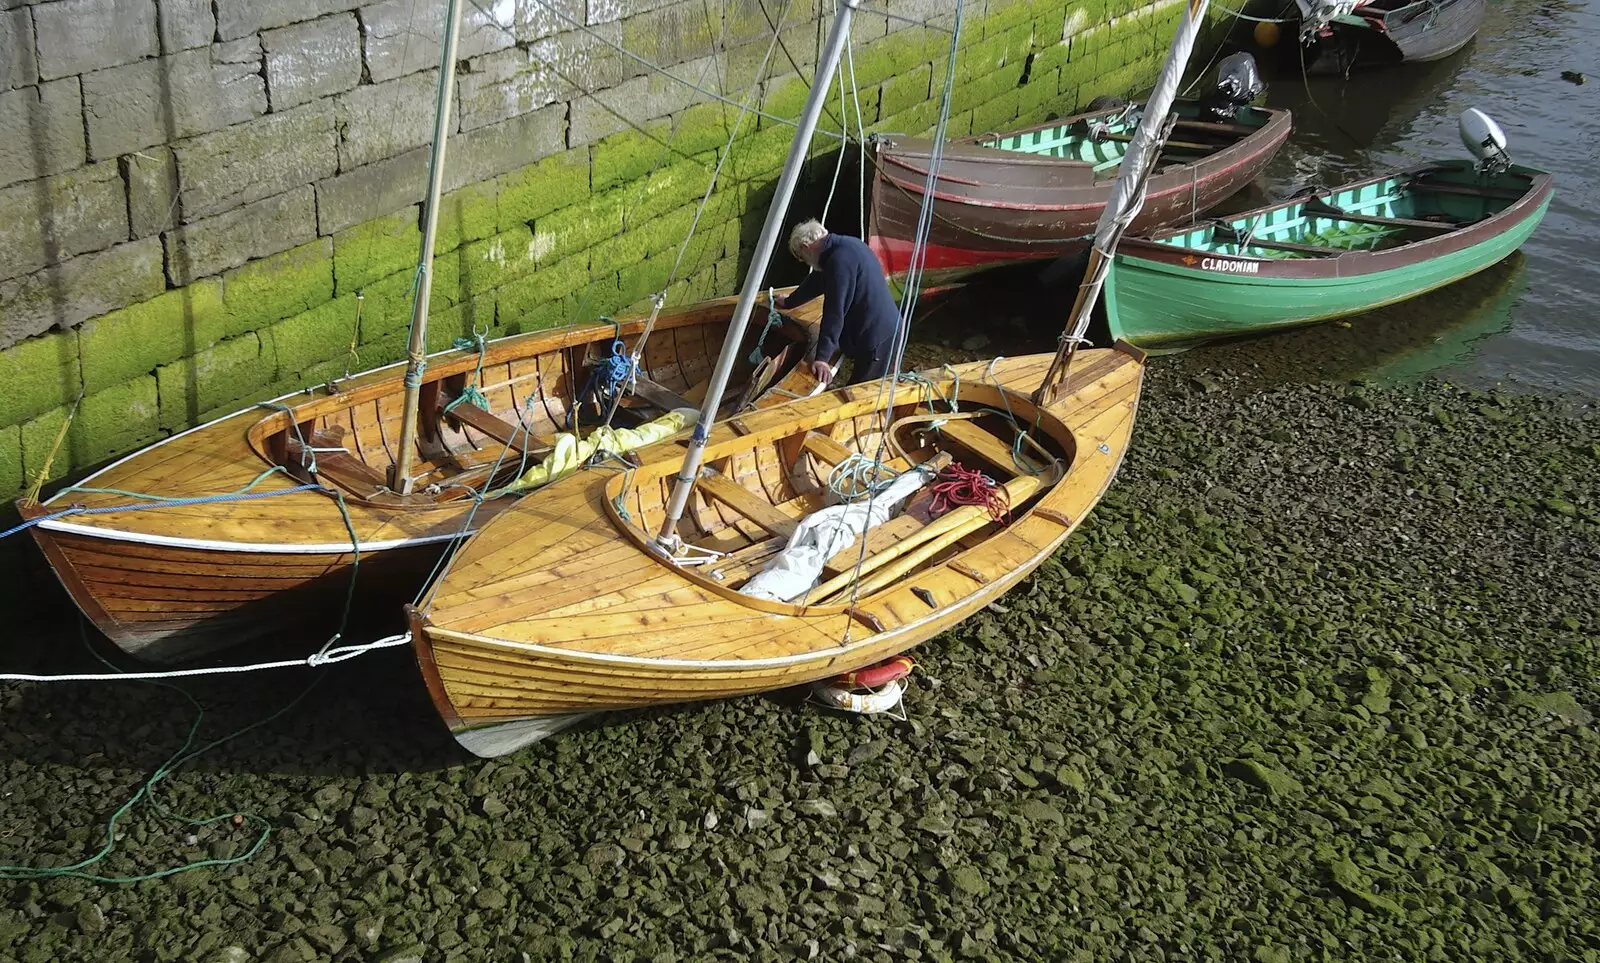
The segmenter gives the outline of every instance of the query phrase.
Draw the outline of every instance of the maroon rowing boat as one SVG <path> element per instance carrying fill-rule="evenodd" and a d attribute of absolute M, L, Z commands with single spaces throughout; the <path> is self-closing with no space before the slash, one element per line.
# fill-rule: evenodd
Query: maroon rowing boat
<path fill-rule="evenodd" d="M 923 270 L 923 284 L 950 282 L 976 270 L 1019 261 L 1060 257 L 1086 247 L 1110 192 L 1137 117 L 1124 107 L 1080 114 L 1011 133 L 953 139 L 946 143 L 934 184 L 932 215 Z M 1261 172 L 1290 133 L 1291 117 L 1287 110 L 1239 107 L 1228 122 L 1219 120 L 1200 102 L 1180 102 L 1173 107 L 1179 118 L 1154 167 L 1145 204 L 1128 231 L 1133 234 L 1191 219 L 1237 192 Z M 873 183 L 869 200 L 868 241 L 891 278 L 903 279 L 908 269 L 933 146 L 932 140 L 878 134 L 872 140 Z"/>

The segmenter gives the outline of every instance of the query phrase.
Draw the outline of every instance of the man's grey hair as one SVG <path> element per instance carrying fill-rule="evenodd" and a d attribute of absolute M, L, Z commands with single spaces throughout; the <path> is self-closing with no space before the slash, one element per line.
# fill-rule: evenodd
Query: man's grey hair
<path fill-rule="evenodd" d="M 789 249 L 794 256 L 801 258 L 801 248 L 811 244 L 827 236 L 827 231 L 817 219 L 808 219 L 798 224 L 793 228 L 789 237 Z"/>

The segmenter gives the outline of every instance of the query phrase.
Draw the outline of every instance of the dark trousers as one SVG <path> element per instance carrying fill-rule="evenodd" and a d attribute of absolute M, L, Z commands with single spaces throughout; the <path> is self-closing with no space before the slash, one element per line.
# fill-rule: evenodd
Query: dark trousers
<path fill-rule="evenodd" d="M 850 385 L 881 379 L 887 373 L 890 360 L 890 354 L 893 343 L 892 339 L 863 354 L 851 356 L 852 370 Z"/>

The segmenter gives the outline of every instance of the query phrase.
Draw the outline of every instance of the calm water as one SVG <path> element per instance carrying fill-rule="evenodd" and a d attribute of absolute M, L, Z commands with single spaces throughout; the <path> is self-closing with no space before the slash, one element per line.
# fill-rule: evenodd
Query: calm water
<path fill-rule="evenodd" d="M 1473 106 L 1495 118 L 1506 132 L 1514 161 L 1554 172 L 1557 192 L 1545 220 L 1521 253 L 1475 279 L 1359 319 L 1340 329 L 1285 337 L 1375 339 L 1407 338 L 1393 326 L 1415 326 L 1415 343 L 1373 362 L 1370 374 L 1416 374 L 1430 370 L 1469 383 L 1507 381 L 1600 397 L 1600 133 L 1600 0 L 1510 0 L 1492 5 L 1478 37 L 1462 52 L 1444 62 L 1360 73 L 1347 80 L 1272 77 L 1268 102 L 1294 110 L 1295 132 L 1253 192 L 1279 198 L 1311 182 L 1330 185 L 1431 159 L 1467 156 L 1457 134 L 1457 116 Z M 1582 87 L 1560 79 L 1563 69 L 1584 72 L 1589 80 Z"/>

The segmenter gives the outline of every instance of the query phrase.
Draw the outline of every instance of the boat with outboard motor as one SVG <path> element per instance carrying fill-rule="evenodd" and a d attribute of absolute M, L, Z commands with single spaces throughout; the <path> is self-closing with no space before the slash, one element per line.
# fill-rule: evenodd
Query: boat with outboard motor
<path fill-rule="evenodd" d="M 1152 349 L 1180 348 L 1211 339 L 1263 332 L 1346 316 L 1414 297 L 1485 269 L 1516 251 L 1539 225 L 1553 198 L 1553 176 L 1541 170 L 1510 164 L 1500 128 L 1478 110 L 1468 110 L 1459 122 L 1463 140 L 1479 159 L 1436 162 L 1331 188 L 1311 191 L 1282 202 L 1191 227 L 1126 238 L 1114 260 L 1105 286 L 1103 310 L 1107 336 Z"/>

